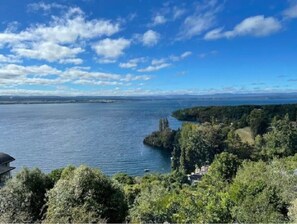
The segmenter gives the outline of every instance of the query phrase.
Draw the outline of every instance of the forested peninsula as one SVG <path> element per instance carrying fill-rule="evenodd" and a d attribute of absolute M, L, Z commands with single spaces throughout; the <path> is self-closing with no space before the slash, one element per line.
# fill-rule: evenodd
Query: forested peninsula
<path fill-rule="evenodd" d="M 145 223 L 149 222 L 160 223 L 168 222 L 181 223 L 224 223 L 228 222 L 245 223 L 292 223 L 297 222 L 297 115 L 297 103 L 288 105 L 265 105 L 196 107 L 173 112 L 173 116 L 180 120 L 185 121 L 179 130 L 172 130 L 167 119 L 163 117 L 159 123 L 159 129 L 144 139 L 144 143 L 155 146 L 161 150 L 168 150 L 172 155 L 172 172 L 167 174 L 147 174 L 141 177 L 133 177 L 123 173 L 116 174 L 111 177 L 104 175 L 100 170 L 81 166 L 76 168 L 72 166 L 56 170 L 46 175 L 37 169 L 24 169 L 7 182 L 5 186 L 0 189 L 0 222 L 42 222 L 46 223 L 57 222 L 61 223 L 78 222 L 128 222 Z"/>

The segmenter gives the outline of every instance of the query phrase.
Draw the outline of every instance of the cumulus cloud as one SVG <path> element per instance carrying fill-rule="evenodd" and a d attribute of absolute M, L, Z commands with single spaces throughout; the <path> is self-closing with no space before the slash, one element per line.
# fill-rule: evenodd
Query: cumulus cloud
<path fill-rule="evenodd" d="M 21 47 L 15 46 L 12 50 L 15 54 L 21 57 L 37 59 L 42 60 L 46 60 L 50 62 L 59 61 L 66 63 L 66 62 L 71 63 L 75 62 L 77 65 L 77 63 L 79 59 L 73 59 L 77 56 L 76 55 L 84 51 L 83 49 L 79 47 L 73 48 L 65 46 L 60 45 L 53 42 L 37 42 L 26 46 L 26 45 Z"/>
<path fill-rule="evenodd" d="M 10 55 L 12 54 L 6 55 L 0 54 L 0 63 L 18 63 L 22 61 L 17 57 L 14 55 Z"/>
<path fill-rule="evenodd" d="M 149 30 L 147 31 L 143 34 L 141 38 L 141 42 L 142 42 L 144 46 L 146 46 L 150 47 L 155 45 L 159 42 L 160 38 L 160 34 L 152 30 Z"/>
<path fill-rule="evenodd" d="M 86 19 L 82 11 L 78 8 L 70 8 L 68 12 L 64 17 L 58 18 L 53 16 L 53 21 L 50 22 L 49 25 L 44 24 L 40 24 L 36 26 L 32 26 L 18 33 L 6 32 L 0 34 L 0 43 L 12 44 L 16 42 L 27 41 L 47 41 L 57 43 L 73 43 L 77 40 L 82 39 L 90 39 L 96 37 L 106 36 L 110 36 L 118 32 L 120 28 L 119 23 L 112 23 L 111 21 L 102 19 L 86 20 Z"/>
<path fill-rule="evenodd" d="M 265 17 L 262 15 L 257 15 L 259 16 L 255 16 L 244 19 L 242 22 L 235 26 L 233 30 L 229 31 L 224 31 L 224 29 L 222 28 L 218 28 L 211 31 L 206 34 L 204 38 L 207 40 L 213 40 L 223 38 L 232 38 L 240 36 L 250 36 L 261 37 L 268 36 L 281 30 L 282 26 L 282 25 L 276 18 L 272 17 Z"/>
<path fill-rule="evenodd" d="M 105 39 L 100 41 L 96 43 L 92 46 L 96 53 L 104 58 L 109 59 L 115 59 L 122 55 L 124 50 L 130 46 L 131 42 L 130 40 L 122 38 L 117 39 L 113 39 L 107 38 Z"/>
<path fill-rule="evenodd" d="M 110 36 L 116 33 L 120 30 L 120 24 L 117 22 L 111 22 L 110 20 L 100 19 L 87 20 L 84 13 L 82 12 L 80 8 L 74 7 L 68 9 L 64 15 L 60 17 L 52 16 L 51 21 L 47 24 L 42 24 L 32 25 L 25 29 L 15 33 L 13 29 L 7 29 L 3 32 L 0 33 L 0 47 L 6 47 L 19 56 L 25 58 L 29 58 L 54 62 L 79 64 L 82 60 L 75 57 L 80 53 L 84 51 L 82 48 L 84 44 L 84 41 L 105 36 Z M 48 9 L 58 5 L 39 3 L 33 7 Z"/>

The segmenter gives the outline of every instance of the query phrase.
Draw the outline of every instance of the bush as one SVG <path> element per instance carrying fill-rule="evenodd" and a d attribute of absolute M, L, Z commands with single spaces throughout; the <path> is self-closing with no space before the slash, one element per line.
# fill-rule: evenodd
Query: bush
<path fill-rule="evenodd" d="M 46 222 L 52 223 L 63 222 L 102 222 L 102 219 L 108 222 L 120 222 L 124 221 L 127 213 L 127 205 L 123 191 L 117 186 L 107 177 L 98 170 L 89 168 L 84 166 L 81 166 L 77 168 L 70 167 L 63 170 L 61 177 L 53 189 L 50 190 L 48 194 L 48 208 Z"/>

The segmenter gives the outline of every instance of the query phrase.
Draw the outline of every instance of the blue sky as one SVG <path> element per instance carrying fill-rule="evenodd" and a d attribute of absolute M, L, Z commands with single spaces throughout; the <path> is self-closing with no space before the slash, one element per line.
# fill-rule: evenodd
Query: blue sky
<path fill-rule="evenodd" d="M 155 95 L 184 94 L 244 93 L 297 92 L 297 0 L 209 0 L 185 1 L 179 0 L 158 1 L 148 0 L 89 0 L 49 1 L 9 0 L 0 2 L 0 95 Z"/>

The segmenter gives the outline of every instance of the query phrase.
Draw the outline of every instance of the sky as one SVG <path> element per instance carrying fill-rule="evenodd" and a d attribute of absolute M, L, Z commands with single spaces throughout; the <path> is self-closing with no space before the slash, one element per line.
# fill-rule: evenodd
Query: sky
<path fill-rule="evenodd" d="M 208 94 L 227 93 L 276 93 L 297 92 L 297 0 L 164 0 L 72 0 L 42 1 L 20 0 L 1 0 L 0 5 L 0 95 L 99 96 L 158 95 Z"/>

